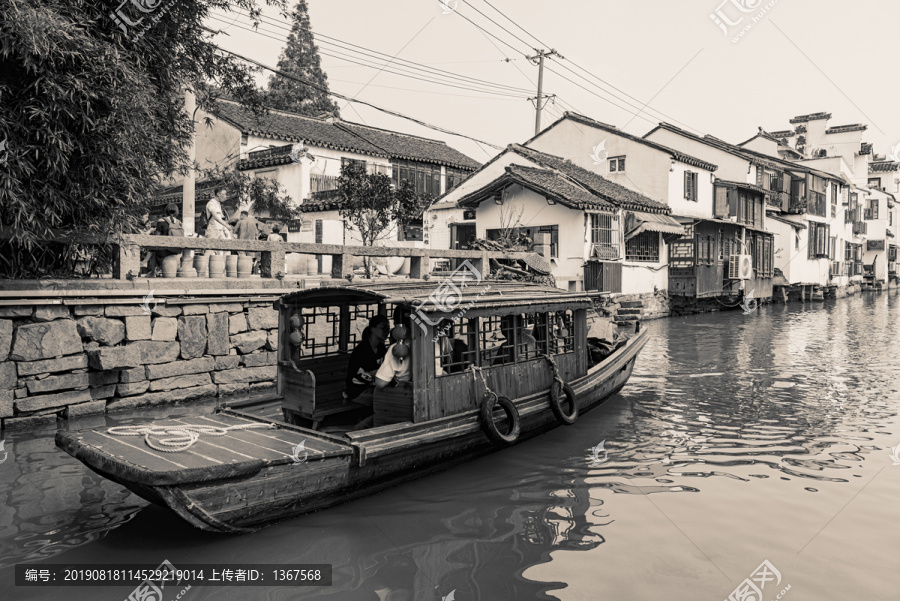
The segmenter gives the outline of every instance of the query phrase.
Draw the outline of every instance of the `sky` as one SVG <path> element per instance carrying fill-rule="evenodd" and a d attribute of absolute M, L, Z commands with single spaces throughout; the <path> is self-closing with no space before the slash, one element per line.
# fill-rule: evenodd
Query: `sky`
<path fill-rule="evenodd" d="M 564 58 L 547 59 L 543 93 L 557 95 L 542 114 L 544 128 L 569 109 L 642 136 L 662 121 L 737 144 L 753 136 L 760 126 L 769 131 L 791 129 L 790 117 L 822 111 L 833 113 L 829 126 L 856 123 L 868 124 L 863 140 L 875 144 L 875 153 L 886 154 L 900 142 L 897 71 L 899 3 L 887 0 L 561 0 L 546 2 L 531 0 L 307 0 L 314 33 L 409 61 L 518 90 L 480 84 L 478 89 L 458 89 L 389 73 L 336 58 L 339 53 L 360 61 L 325 37 L 317 39 L 331 91 L 378 105 L 442 128 L 500 146 L 524 142 L 534 134 L 535 112 L 531 98 L 536 95 L 538 67 L 525 58 L 537 49 L 554 50 Z M 225 20 L 210 20 L 209 26 L 225 30 L 215 38 L 218 45 L 275 67 L 291 23 L 272 8 L 264 13 L 283 25 L 268 21 L 255 34 L 240 28 L 249 26 L 247 16 L 219 13 Z M 461 137 L 441 133 L 358 104 L 340 101 L 341 117 L 347 120 L 442 140 L 482 163 L 497 154 L 497 150 Z M 718 26 L 711 16 L 736 26 Z M 468 88 L 471 82 L 452 81 Z"/>

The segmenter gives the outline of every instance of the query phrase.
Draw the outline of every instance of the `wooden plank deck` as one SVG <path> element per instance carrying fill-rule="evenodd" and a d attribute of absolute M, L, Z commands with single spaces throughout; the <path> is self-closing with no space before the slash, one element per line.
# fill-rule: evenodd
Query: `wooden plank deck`
<path fill-rule="evenodd" d="M 183 451 L 163 452 L 148 446 L 143 435 L 124 436 L 110 433 L 108 428 L 99 428 L 71 433 L 62 433 L 66 446 L 83 455 L 86 462 L 103 471 L 139 474 L 141 482 L 151 485 L 192 479 L 198 474 L 204 474 L 203 480 L 232 476 L 242 471 L 257 471 L 261 466 L 293 463 L 293 449 L 302 442 L 306 461 L 311 462 L 328 457 L 353 456 L 353 447 L 294 427 L 276 428 L 257 427 L 252 429 L 230 430 L 221 435 L 202 433 L 194 444 Z M 251 424 L 265 426 L 261 422 L 237 415 L 218 413 L 206 415 L 194 415 L 147 422 L 135 426 L 174 427 L 192 425 L 223 428 Z M 271 413 L 273 405 L 267 404 L 256 409 L 260 414 Z M 167 435 L 151 437 L 156 443 Z"/>

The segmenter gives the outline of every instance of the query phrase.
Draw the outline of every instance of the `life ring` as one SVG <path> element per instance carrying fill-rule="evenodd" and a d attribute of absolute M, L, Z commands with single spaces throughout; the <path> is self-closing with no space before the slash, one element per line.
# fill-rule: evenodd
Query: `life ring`
<path fill-rule="evenodd" d="M 508 398 L 489 391 L 485 393 L 481 408 L 481 422 L 482 428 L 490 440 L 497 444 L 512 444 L 517 440 L 520 434 L 520 416 L 514 403 Z M 504 434 L 499 429 L 493 418 L 493 410 L 498 404 L 504 411 L 510 424 L 509 431 Z"/>
<path fill-rule="evenodd" d="M 551 386 L 550 393 L 550 408 L 554 415 L 562 424 L 571 425 L 576 421 L 579 412 L 577 402 L 577 398 L 575 392 L 568 384 L 555 380 Z M 571 412 L 567 414 L 564 410 L 560 392 L 565 394 L 566 399 L 571 407 Z"/>

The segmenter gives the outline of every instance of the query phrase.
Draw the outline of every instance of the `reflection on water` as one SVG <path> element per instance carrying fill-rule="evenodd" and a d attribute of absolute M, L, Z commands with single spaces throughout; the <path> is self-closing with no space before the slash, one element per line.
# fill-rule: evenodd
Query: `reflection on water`
<path fill-rule="evenodd" d="M 824 598 L 843 584 L 852 570 L 873 569 L 896 548 L 875 538 L 853 549 L 865 568 L 837 560 L 857 524 L 897 524 L 897 502 L 871 503 L 868 496 L 900 494 L 899 472 L 891 471 L 888 447 L 900 443 L 896 425 L 900 366 L 897 294 L 857 296 L 814 306 L 763 307 L 749 316 L 737 311 L 661 320 L 647 324 L 654 332 L 627 387 L 602 407 L 580 418 L 578 423 L 445 473 L 241 537 L 224 537 L 195 532 L 161 510 L 150 509 L 120 487 L 99 478 L 54 448 L 51 441 L 28 435 L 6 436 L 13 461 L 1 466 L 0 564 L 52 556 L 78 546 L 78 554 L 63 553 L 60 560 L 90 562 L 180 562 L 333 563 L 335 584 L 329 589 L 265 589 L 266 599 L 404 600 L 409 599 L 472 599 L 723 598 L 767 556 L 807 598 Z M 191 599 L 247 599 L 243 590 L 208 586 L 191 589 Z M 858 579 L 852 589 L 870 600 L 899 583 Z M 92 599 L 91 589 L 69 589 L 67 597 Z M 828 559 L 828 573 L 814 566 Z"/>

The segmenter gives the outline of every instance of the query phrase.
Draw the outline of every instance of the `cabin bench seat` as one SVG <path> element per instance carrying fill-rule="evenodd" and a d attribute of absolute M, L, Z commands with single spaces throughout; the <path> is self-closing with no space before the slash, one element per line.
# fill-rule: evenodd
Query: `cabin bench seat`
<path fill-rule="evenodd" d="M 344 396 L 347 366 L 349 362 L 349 355 L 342 354 L 334 356 L 300 362 L 282 361 L 282 382 L 283 390 L 282 411 L 286 422 L 298 425 L 301 419 L 310 422 L 311 429 L 316 430 L 324 419 L 332 415 L 366 409 L 365 405 L 345 400 Z"/>

